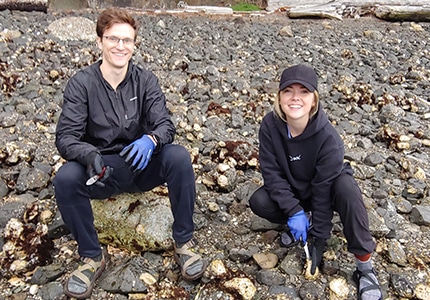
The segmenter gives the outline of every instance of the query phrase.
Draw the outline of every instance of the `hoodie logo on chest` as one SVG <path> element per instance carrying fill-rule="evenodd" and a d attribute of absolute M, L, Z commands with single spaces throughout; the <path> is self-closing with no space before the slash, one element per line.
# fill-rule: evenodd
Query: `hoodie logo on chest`
<path fill-rule="evenodd" d="M 301 160 L 301 155 L 293 156 L 290 155 L 289 157 L 291 162 L 293 161 L 297 161 Z"/>

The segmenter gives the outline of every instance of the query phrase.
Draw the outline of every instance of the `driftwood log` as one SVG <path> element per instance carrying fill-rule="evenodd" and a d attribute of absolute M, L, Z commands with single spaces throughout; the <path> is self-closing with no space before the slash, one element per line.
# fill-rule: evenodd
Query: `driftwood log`
<path fill-rule="evenodd" d="M 305 17 L 314 18 L 329 18 L 342 20 L 342 15 L 339 11 L 342 3 L 336 2 L 331 2 L 329 3 L 322 4 L 316 5 L 304 5 L 292 7 L 288 10 L 288 16 L 291 18 L 301 18 Z"/>
<path fill-rule="evenodd" d="M 426 1 L 427 5 L 421 5 L 417 4 L 411 5 L 392 5 L 393 1 L 387 1 L 387 5 L 376 3 L 369 3 L 369 1 L 358 1 L 343 2 L 341 1 L 331 1 L 326 3 L 314 5 L 307 5 L 293 6 L 287 10 L 289 18 L 304 18 L 308 17 L 313 18 L 324 18 L 341 19 L 347 17 L 360 17 L 364 15 L 373 15 L 378 18 L 389 21 L 410 21 L 423 22 L 430 21 L 430 1 Z"/>
<path fill-rule="evenodd" d="M 48 8 L 48 0 L 0 0 L 0 11 L 8 9 L 9 10 L 31 11 L 41 11 L 46 12 Z"/>
<path fill-rule="evenodd" d="M 375 8 L 375 16 L 378 18 L 389 21 L 407 21 L 426 22 L 430 22 L 430 5 L 426 7 L 418 6 L 383 6 Z"/>

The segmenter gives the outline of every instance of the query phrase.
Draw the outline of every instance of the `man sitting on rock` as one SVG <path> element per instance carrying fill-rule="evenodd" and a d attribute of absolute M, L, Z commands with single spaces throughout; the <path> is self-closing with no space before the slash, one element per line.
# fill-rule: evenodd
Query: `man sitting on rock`
<path fill-rule="evenodd" d="M 176 260 L 180 266 L 182 275 L 187 281 L 201 278 L 207 263 L 192 250 L 195 245 L 193 215 L 195 199 L 195 178 L 189 153 L 184 147 L 172 143 L 176 131 L 167 110 L 165 97 L 154 74 L 133 64 L 131 60 L 138 30 L 136 21 L 127 11 L 116 8 L 104 10 L 99 16 L 96 29 L 98 46 L 102 53 L 102 59 L 87 68 L 76 73 L 67 84 L 64 94 L 64 101 L 56 132 L 56 145 L 59 152 L 67 162 L 58 171 L 54 180 L 56 201 L 65 223 L 78 243 L 78 252 L 80 256 L 79 268 L 75 270 L 65 284 L 64 291 L 68 296 L 80 299 L 90 297 L 96 279 L 100 276 L 106 265 L 93 222 L 94 218 L 89 199 L 104 199 L 125 192 L 148 191 L 159 185 L 167 183 L 174 222 L 172 227 Z"/>

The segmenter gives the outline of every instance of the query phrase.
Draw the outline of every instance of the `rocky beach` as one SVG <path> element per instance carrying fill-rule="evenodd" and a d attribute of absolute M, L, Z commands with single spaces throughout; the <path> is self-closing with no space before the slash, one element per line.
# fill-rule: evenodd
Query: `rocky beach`
<path fill-rule="evenodd" d="M 258 129 L 263 116 L 272 109 L 282 69 L 297 63 L 307 63 L 315 68 L 320 79 L 319 88 L 321 102 L 331 121 L 345 141 L 346 160 L 350 161 L 363 194 L 376 247 L 373 260 L 385 299 L 430 299 L 430 121 L 430 22 L 386 22 L 366 14 L 340 20 L 313 18 L 291 19 L 281 12 L 271 13 L 237 14 L 225 16 L 131 10 L 141 25 L 133 61 L 155 73 L 165 94 L 177 131 L 175 142 L 186 147 L 192 157 L 198 193 L 195 208 L 196 237 L 200 252 L 211 264 L 201 281 L 189 283 L 182 280 L 170 246 L 149 248 L 121 246 L 121 242 L 103 242 L 108 268 L 97 282 L 91 299 L 190 299 L 199 300 L 356 299 L 356 287 L 352 279 L 355 263 L 353 255 L 348 253 L 339 218 L 335 214 L 332 237 L 329 241 L 321 274 L 316 280 L 306 280 L 303 272 L 304 252 L 302 247 L 282 248 L 279 243 L 280 225 L 272 224 L 253 215 L 248 205 L 249 196 L 263 183 L 258 164 Z M 0 10 L 0 208 L 0 300 L 63 299 L 62 284 L 76 265 L 76 244 L 59 220 L 52 185 L 55 173 L 64 162 L 54 146 L 55 128 L 61 109 L 63 90 L 69 78 L 77 71 L 96 61 L 100 54 L 95 41 L 95 26 L 98 10 L 84 9 L 72 11 L 25 12 Z M 156 213 L 151 225 L 163 231 L 169 220 L 165 210 L 152 208 Z M 166 187 L 160 187 L 153 193 L 147 193 L 147 200 L 125 199 L 129 206 L 159 197 L 166 201 Z M 98 227 L 101 236 L 107 225 Z M 105 240 L 115 241 L 111 234 Z M 102 221 L 106 217 L 97 211 Z"/>

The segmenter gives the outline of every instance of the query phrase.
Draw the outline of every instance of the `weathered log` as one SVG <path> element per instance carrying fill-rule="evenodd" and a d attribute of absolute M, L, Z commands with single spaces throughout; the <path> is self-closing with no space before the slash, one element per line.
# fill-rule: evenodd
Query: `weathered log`
<path fill-rule="evenodd" d="M 430 5 L 426 7 L 418 6 L 383 6 L 375 8 L 375 16 L 378 18 L 389 21 L 407 21 L 426 22 L 430 21 Z"/>
<path fill-rule="evenodd" d="M 47 12 L 48 4 L 48 0 L 0 0 L 0 11 L 8 9 L 9 10 L 31 11 L 40 11 Z"/>
<path fill-rule="evenodd" d="M 374 15 L 378 18 L 389 21 L 407 21 L 426 22 L 430 21 L 430 2 L 426 5 L 384 5 L 373 3 L 372 5 L 369 1 L 363 0 L 350 0 L 348 1 L 331 1 L 323 4 L 294 6 L 288 9 L 288 17 L 293 18 L 313 17 L 320 18 L 342 19 L 342 16 L 346 16 L 351 9 L 359 10 L 364 8 L 367 13 Z"/>
<path fill-rule="evenodd" d="M 180 1 L 177 5 L 178 9 L 185 12 L 190 13 L 196 13 L 217 14 L 233 14 L 233 9 L 229 7 L 208 6 L 193 6 L 187 5 L 184 1 Z"/>
<path fill-rule="evenodd" d="M 341 3 L 335 1 L 319 5 L 314 5 L 298 6 L 290 8 L 288 12 L 288 17 L 291 18 L 314 17 L 312 18 L 329 18 L 341 20 L 342 16 L 338 13 Z"/>
<path fill-rule="evenodd" d="M 289 7 L 306 6 L 323 5 L 336 2 L 343 5 L 348 6 L 362 7 L 365 6 L 412 6 L 426 6 L 430 5 L 429 0 L 366 0 L 307 0 L 303 0 L 299 1 L 295 0 L 268 0 L 268 5 L 271 6 L 273 5 L 279 7 Z"/>
<path fill-rule="evenodd" d="M 376 8 L 393 7 L 393 11 L 404 12 L 404 18 L 408 20 L 421 20 L 428 21 L 427 16 L 429 15 L 426 11 L 430 5 L 430 0 L 375 0 L 377 1 L 364 0 L 302 0 L 298 6 L 298 0 L 267 0 L 268 4 L 266 10 L 271 11 L 285 11 L 289 12 L 289 17 L 293 18 L 310 17 L 333 18 L 338 19 L 342 16 L 349 15 L 348 11 L 354 10 L 359 11 L 363 10 L 371 12 L 373 15 Z M 422 7 L 423 12 L 421 12 L 415 8 Z M 417 10 L 419 15 L 420 16 L 413 16 Z M 392 18 L 396 20 L 397 16 Z"/>
<path fill-rule="evenodd" d="M 407 6 L 405 7 L 412 6 L 427 6 L 430 4 L 429 0 L 375 0 L 343 0 L 345 1 L 340 1 L 343 5 L 348 6 L 354 6 L 358 7 L 369 6 Z"/>

